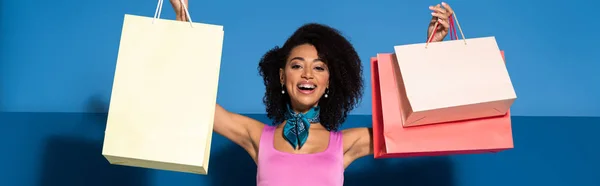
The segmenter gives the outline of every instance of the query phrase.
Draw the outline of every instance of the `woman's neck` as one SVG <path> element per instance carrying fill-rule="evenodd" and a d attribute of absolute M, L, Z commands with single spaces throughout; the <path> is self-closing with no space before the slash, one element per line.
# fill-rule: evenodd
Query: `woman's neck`
<path fill-rule="evenodd" d="M 326 129 L 320 122 L 318 123 L 311 123 L 310 126 L 311 126 L 309 130 L 312 129 L 320 129 L 318 130 L 322 129 L 326 130 Z M 282 128 L 287 122 L 288 121 L 284 121 L 279 125 L 277 125 L 277 128 Z"/>
<path fill-rule="evenodd" d="M 292 103 L 291 106 L 293 111 L 297 113 L 300 113 L 305 114 L 311 110 L 309 109 L 311 109 L 317 105 L 312 106 L 308 106 L 304 105 L 304 106 L 297 104 Z"/>

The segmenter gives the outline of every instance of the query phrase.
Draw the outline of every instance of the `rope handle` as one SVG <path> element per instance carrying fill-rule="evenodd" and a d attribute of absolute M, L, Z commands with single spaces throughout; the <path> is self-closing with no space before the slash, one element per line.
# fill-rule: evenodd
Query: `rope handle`
<path fill-rule="evenodd" d="M 152 22 L 154 25 L 154 21 L 157 19 L 160 19 L 160 16 L 162 11 L 163 1 L 165 0 L 158 0 L 157 6 L 155 12 L 155 14 L 153 18 L 153 22 Z M 192 23 L 193 23 L 187 7 L 183 1 L 184 0 L 179 0 L 183 7 L 188 18 L 188 22 L 189 22 L 191 27 L 193 27 Z"/>
<path fill-rule="evenodd" d="M 450 37 L 451 40 L 457 40 L 458 38 L 458 34 L 457 36 L 455 25 L 454 27 L 454 22 L 456 22 L 456 26 L 457 25 L 466 46 L 466 40 L 464 34 L 461 28 L 457 18 L 456 13 L 453 13 L 449 18 L 449 30 L 448 30 Z M 431 34 L 427 40 L 427 42 L 425 48 L 426 48 L 433 38 L 433 37 L 437 31 L 440 22 L 436 21 L 433 32 Z"/>
<path fill-rule="evenodd" d="M 450 22 L 449 23 L 450 29 L 449 27 L 450 40 L 457 40 L 458 38 L 455 25 L 454 24 L 454 19 L 449 19 Z"/>

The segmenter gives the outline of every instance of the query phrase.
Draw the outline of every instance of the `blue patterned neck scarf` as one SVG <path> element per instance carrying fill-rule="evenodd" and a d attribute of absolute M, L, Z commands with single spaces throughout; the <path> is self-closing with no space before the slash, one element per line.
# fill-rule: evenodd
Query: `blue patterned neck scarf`
<path fill-rule="evenodd" d="M 308 112 L 304 114 L 300 113 L 296 113 L 291 109 L 289 105 L 287 105 L 288 110 L 285 116 L 286 120 L 286 123 L 283 129 L 283 133 L 284 137 L 294 148 L 294 149 L 302 147 L 306 141 L 308 137 L 310 125 L 312 123 L 318 123 L 319 121 L 320 108 L 318 106 L 311 108 Z"/>

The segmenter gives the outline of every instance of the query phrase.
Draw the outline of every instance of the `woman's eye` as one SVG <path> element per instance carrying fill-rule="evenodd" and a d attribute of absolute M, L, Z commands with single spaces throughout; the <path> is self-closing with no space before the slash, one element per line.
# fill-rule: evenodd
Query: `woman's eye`
<path fill-rule="evenodd" d="M 301 66 L 299 65 L 292 65 L 291 68 L 294 69 L 301 68 Z"/>
<path fill-rule="evenodd" d="M 322 67 L 315 67 L 315 69 L 321 71 L 326 70 Z"/>

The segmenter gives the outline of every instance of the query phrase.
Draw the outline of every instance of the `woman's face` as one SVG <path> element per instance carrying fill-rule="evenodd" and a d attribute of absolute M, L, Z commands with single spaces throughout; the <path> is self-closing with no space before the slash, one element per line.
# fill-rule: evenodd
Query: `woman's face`
<path fill-rule="evenodd" d="M 329 70 L 326 64 L 319 58 L 318 53 L 315 47 L 309 44 L 304 44 L 296 47 L 292 50 L 287 60 L 284 68 L 280 70 L 280 81 L 284 86 L 286 93 L 290 96 L 292 107 L 296 112 L 305 112 L 309 109 L 317 105 L 319 100 L 324 94 L 329 85 Z"/>

